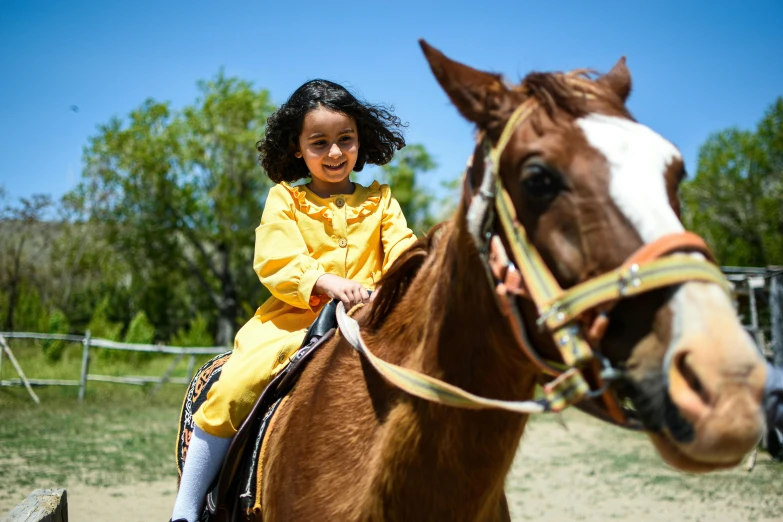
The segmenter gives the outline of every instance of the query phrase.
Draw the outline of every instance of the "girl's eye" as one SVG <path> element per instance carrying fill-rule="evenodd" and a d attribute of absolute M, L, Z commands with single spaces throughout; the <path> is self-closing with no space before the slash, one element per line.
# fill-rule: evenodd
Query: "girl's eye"
<path fill-rule="evenodd" d="M 522 172 L 522 177 L 521 181 L 523 188 L 527 195 L 533 199 L 541 201 L 548 201 L 553 199 L 564 189 L 564 185 L 559 174 L 538 160 L 534 160 L 524 165 Z"/>

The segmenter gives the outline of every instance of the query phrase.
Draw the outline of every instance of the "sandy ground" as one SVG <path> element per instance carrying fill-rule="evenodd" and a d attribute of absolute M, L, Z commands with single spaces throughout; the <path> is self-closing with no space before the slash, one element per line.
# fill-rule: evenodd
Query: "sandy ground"
<path fill-rule="evenodd" d="M 565 429 L 553 418 L 535 419 L 529 425 L 507 483 L 507 490 L 513 520 L 643 521 L 658 522 L 693 521 L 713 521 L 718 522 L 783 520 L 783 464 L 772 461 L 764 452 L 759 454 L 756 469 L 750 474 L 743 468 L 702 476 L 679 474 L 662 464 L 643 435 L 631 434 L 599 423 L 577 412 L 570 412 L 563 417 L 569 429 Z M 176 491 L 174 478 L 150 483 L 132 483 L 121 486 L 98 487 L 81 484 L 67 485 L 69 520 L 73 522 L 91 521 L 142 522 L 168 520 Z M 6 514 L 15 504 L 9 499 L 0 502 L 0 513 Z"/>
<path fill-rule="evenodd" d="M 745 464 L 732 470 L 703 475 L 692 475 L 677 472 L 663 464 L 645 435 L 627 432 L 601 423 L 580 413 L 570 412 L 565 416 L 566 430 L 551 418 L 529 423 L 507 483 L 506 488 L 513 520 L 559 521 L 566 520 L 599 522 L 609 520 L 663 522 L 696 521 L 726 522 L 783 520 L 783 463 L 772 460 L 766 452 L 758 452 L 755 469 L 748 474 Z"/>

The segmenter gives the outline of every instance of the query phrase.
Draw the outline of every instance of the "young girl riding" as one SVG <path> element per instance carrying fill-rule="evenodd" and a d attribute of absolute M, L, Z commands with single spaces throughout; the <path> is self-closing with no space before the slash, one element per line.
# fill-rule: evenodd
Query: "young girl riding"
<path fill-rule="evenodd" d="M 405 146 L 399 118 L 383 107 L 360 102 L 342 86 L 326 80 L 312 80 L 303 85 L 268 119 L 265 136 L 258 144 L 261 163 L 268 177 L 277 184 L 270 190 L 256 235 L 254 270 L 272 295 L 236 335 L 234 351 L 194 417 L 196 427 L 189 445 L 172 519 L 195 522 L 202 511 L 206 492 L 218 472 L 230 442 L 270 379 L 284 368 L 303 341 L 304 335 L 323 305 L 336 298 L 348 308 L 368 301 L 369 293 L 396 258 L 416 240 L 388 186 L 374 182 L 368 187 L 350 181 L 350 173 L 361 171 L 365 164 L 384 165 L 391 160 L 395 151 Z M 308 183 L 296 187 L 288 184 L 309 177 Z"/>

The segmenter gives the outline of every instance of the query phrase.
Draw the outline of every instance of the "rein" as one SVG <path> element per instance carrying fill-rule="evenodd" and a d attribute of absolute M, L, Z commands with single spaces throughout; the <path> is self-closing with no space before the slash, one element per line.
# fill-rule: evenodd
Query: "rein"
<path fill-rule="evenodd" d="M 504 401 L 479 397 L 454 386 L 421 373 L 385 362 L 372 354 L 361 339 L 358 323 L 338 304 L 337 318 L 340 330 L 353 347 L 367 358 L 373 366 L 386 380 L 410 394 L 429 401 L 451 406 L 474 409 L 494 408 L 523 413 L 556 412 L 586 399 L 602 399 L 607 413 L 614 423 L 630 429 L 644 429 L 633 415 L 633 410 L 621 402 L 608 385 L 623 376 L 597 349 L 609 323 L 608 312 L 622 299 L 676 284 L 692 281 L 716 283 L 730 293 L 729 283 L 714 263 L 712 254 L 703 239 L 690 232 L 671 234 L 643 246 L 616 269 L 566 289 L 561 288 L 518 220 L 514 205 L 497 172 L 500 158 L 515 131 L 540 105 L 532 96 L 516 108 L 494 146 L 486 136 L 479 136 L 484 156 L 484 174 L 480 188 L 473 187 L 470 178 L 471 158 L 465 173 L 465 195 L 470 198 L 467 214 L 467 228 L 478 249 L 501 312 L 506 318 L 518 346 L 550 381 L 543 384 L 544 399 L 528 401 Z M 537 327 L 548 332 L 559 352 L 562 361 L 552 361 L 543 357 L 529 340 L 517 302 L 517 296 L 531 300 L 537 306 Z M 568 74 L 566 78 L 586 98 L 594 97 L 590 83 Z M 509 255 L 500 236 L 492 233 L 497 222 L 510 249 Z M 585 375 L 590 376 L 597 387 L 592 389 Z M 684 253 L 700 253 L 703 258 Z"/>

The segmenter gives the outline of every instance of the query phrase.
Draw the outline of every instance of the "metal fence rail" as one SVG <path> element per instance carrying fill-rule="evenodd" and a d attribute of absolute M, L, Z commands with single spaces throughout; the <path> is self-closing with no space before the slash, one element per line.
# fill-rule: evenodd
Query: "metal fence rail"
<path fill-rule="evenodd" d="M 188 384 L 194 373 L 196 355 L 220 354 L 228 350 L 224 347 L 177 347 L 161 345 L 137 344 L 117 342 L 105 339 L 92 338 L 89 330 L 84 336 L 27 332 L 0 332 L 0 368 L 2 368 L 3 356 L 6 356 L 14 367 L 19 377 L 15 379 L 0 380 L 0 386 L 25 386 L 31 397 L 37 404 L 41 402 L 31 387 L 36 386 L 79 386 L 78 401 L 83 402 L 88 381 L 135 385 L 156 384 L 149 394 L 155 394 L 166 382 Z M 83 345 L 80 380 L 36 379 L 27 378 L 6 341 L 12 339 L 57 340 L 78 343 Z M 112 376 L 89 374 L 91 352 L 94 348 L 151 353 L 170 354 L 178 355 L 161 376 Z M 188 355 L 188 378 L 172 378 L 171 376 L 182 359 Z"/>

